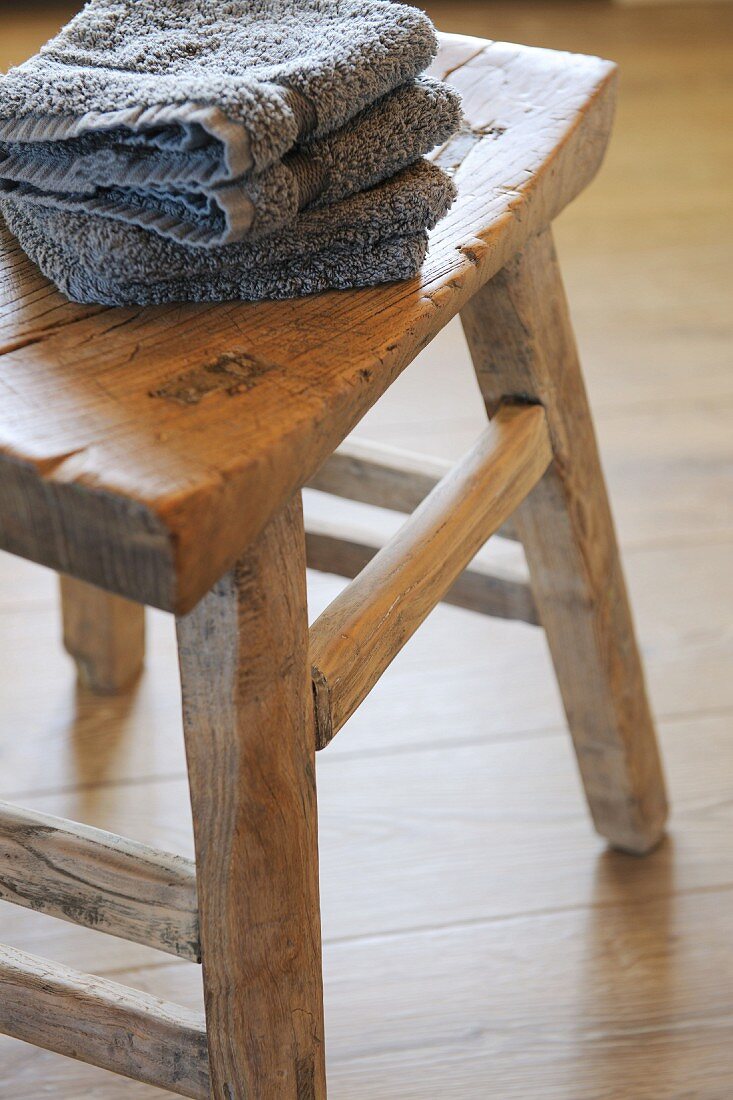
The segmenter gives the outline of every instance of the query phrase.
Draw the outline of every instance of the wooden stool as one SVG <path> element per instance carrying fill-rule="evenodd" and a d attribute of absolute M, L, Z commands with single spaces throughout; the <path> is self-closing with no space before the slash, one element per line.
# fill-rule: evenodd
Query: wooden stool
<path fill-rule="evenodd" d="M 436 232 L 421 276 L 409 282 L 288 302 L 114 309 L 75 306 L 61 299 L 6 237 L 0 322 L 0 511 L 3 548 L 62 572 L 66 643 L 87 681 L 99 690 L 116 690 L 134 679 L 142 661 L 144 603 L 176 613 L 197 864 L 85 826 L 6 806 L 0 812 L 1 897 L 203 963 L 206 1018 L 148 996 L 5 948 L 0 949 L 0 1029 L 11 1035 L 191 1098 L 317 1100 L 326 1097 L 314 754 L 338 732 L 430 610 L 443 598 L 485 612 L 539 621 L 546 630 L 595 826 L 616 847 L 643 854 L 660 839 L 666 814 L 663 780 L 598 454 L 548 225 L 597 172 L 608 139 L 614 104 L 614 66 L 597 59 L 445 35 L 434 71 L 461 89 L 469 124 L 436 157 L 455 173 L 461 197 Z M 422 347 L 460 310 L 490 423 L 466 457 L 442 478 L 399 455 L 338 445 Z M 381 551 L 303 527 L 300 489 L 305 486 L 414 514 Z M 525 546 L 532 583 L 512 585 L 468 564 L 483 542 L 499 528 Z M 309 629 L 306 619 L 306 555 L 312 565 L 356 577 Z"/>

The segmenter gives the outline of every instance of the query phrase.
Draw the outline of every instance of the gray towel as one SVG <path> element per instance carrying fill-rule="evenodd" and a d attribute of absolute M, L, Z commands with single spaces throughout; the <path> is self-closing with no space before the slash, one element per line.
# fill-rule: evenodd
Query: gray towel
<path fill-rule="evenodd" d="M 428 65 L 438 45 L 429 18 L 414 8 L 384 0 L 93 0 L 37 55 L 11 71 L 0 82 L 0 139 L 8 141 L 59 140 L 108 131 L 122 131 L 128 140 L 162 150 L 186 150 L 213 143 L 233 179 L 249 171 L 260 172 L 281 159 L 296 143 L 329 133 L 398 86 L 417 77 Z"/>
<path fill-rule="evenodd" d="M 448 138 L 460 123 L 460 99 L 447 85 L 425 78 L 405 84 L 364 110 L 333 133 L 300 145 L 298 149 L 258 174 L 248 173 L 238 180 L 225 182 L 226 167 L 211 146 L 186 152 L 179 150 L 164 152 L 149 145 L 115 140 L 115 131 L 103 135 L 91 134 L 68 140 L 0 144 L 0 190 L 17 190 L 31 201 L 61 209 L 92 213 L 133 223 L 187 244 L 210 247 L 269 234 L 293 221 L 298 212 L 311 204 L 325 205 L 380 182 Z"/>
<path fill-rule="evenodd" d="M 215 249 L 193 249 L 123 222 L 39 206 L 16 192 L 0 195 L 0 210 L 28 256 L 74 301 L 110 304 L 151 304 L 171 301 L 285 298 L 334 289 L 365 286 L 414 276 L 423 260 L 427 245 L 427 230 L 446 212 L 455 194 L 453 184 L 442 170 L 422 159 L 371 190 L 361 192 L 332 205 L 304 212 L 289 227 L 262 240 L 232 244 Z"/>

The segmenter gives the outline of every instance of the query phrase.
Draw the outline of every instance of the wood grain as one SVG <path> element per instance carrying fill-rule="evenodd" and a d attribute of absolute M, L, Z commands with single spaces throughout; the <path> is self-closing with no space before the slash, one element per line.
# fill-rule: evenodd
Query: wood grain
<path fill-rule="evenodd" d="M 733 1046 L 730 1041 L 733 829 L 731 482 L 730 251 L 733 204 L 729 169 L 733 4 L 632 8 L 611 4 L 430 0 L 430 12 L 444 28 L 614 56 L 622 66 L 621 111 L 604 172 L 555 227 L 617 522 L 669 778 L 673 814 L 671 838 L 643 861 L 604 852 L 588 828 L 542 632 L 438 607 L 330 749 L 318 757 L 324 931 L 334 942 L 325 948 L 330 1096 L 335 1100 L 462 1100 L 497 1096 L 505 1100 L 668 1100 L 679 1095 L 714 1100 L 733 1095 Z M 187 796 L 180 747 L 177 680 L 170 617 L 152 613 L 147 668 L 135 695 L 100 700 L 76 690 L 58 636 L 55 577 L 30 563 L 0 555 L 0 777 L 5 798 L 19 793 L 34 806 L 189 853 Z M 376 435 L 395 445 L 459 457 L 483 426 L 480 416 L 466 423 L 474 393 L 457 402 L 457 377 L 470 369 L 460 336 L 451 344 L 434 343 L 379 403 Z M 142 947 L 5 905 L 2 938 L 29 951 L 103 973 L 174 1001 L 199 1007 L 201 969 L 169 958 L 164 966 Z M 0 1098 L 164 1100 L 166 1093 L 10 1039 L 0 1039 Z M 14 31 L 37 34 L 35 49 L 53 28 L 36 33 L 36 5 L 2 15 L 0 53 L 10 49 Z M 336 577 L 313 576 L 309 603 L 320 610 L 340 588 Z M 343 507 L 332 500 L 334 523 Z"/>
<path fill-rule="evenodd" d="M 410 637 L 459 576 L 476 552 L 512 513 L 544 473 L 552 456 L 542 408 L 506 406 L 500 409 L 492 423 L 461 462 L 436 487 L 390 541 L 318 618 L 310 630 L 310 657 L 313 670 L 317 746 L 323 749 L 351 716 Z"/>
<path fill-rule="evenodd" d="M 147 667 L 136 694 L 100 699 L 75 688 L 69 662 L 58 643 L 55 577 L 44 569 L 8 556 L 0 556 L 0 631 L 4 653 L 0 683 L 0 798 L 35 807 L 34 793 L 66 789 L 78 793 L 69 810 L 51 804 L 49 812 L 98 825 L 107 805 L 119 807 L 132 785 L 185 772 L 173 622 L 170 616 L 154 612 L 149 616 L 150 645 Z M 334 741 L 333 752 L 362 755 L 406 750 L 426 743 L 448 745 L 482 737 L 497 740 L 564 727 L 565 720 L 543 631 L 469 614 L 441 604 L 417 633 L 349 725 L 348 737 Z M 730 543 L 690 542 L 693 532 L 682 546 L 648 546 L 623 554 L 653 702 L 658 719 L 733 708 L 731 605 Z M 368 535 L 376 529 L 385 540 L 396 530 L 395 516 L 356 516 L 362 507 L 324 497 L 313 502 L 337 523 L 344 513 Z M 344 582 L 333 576 L 312 574 L 309 602 L 314 619 L 339 592 Z M 512 545 L 491 539 L 487 545 L 486 560 L 519 569 Z M 179 826 L 172 841 L 157 846 L 188 853 L 186 832 Z M 681 436 L 678 441 L 693 462 L 698 452 L 695 438 Z M 452 683 L 461 683 L 460 698 L 450 696 Z M 38 675 L 43 677 L 44 692 L 38 692 Z M 140 838 L 134 826 L 128 835 Z M 103 824 L 115 832 L 127 831 Z"/>
<path fill-rule="evenodd" d="M 191 861 L 89 826 L 0 802 L 0 899 L 140 943 L 196 962 L 200 961 L 195 869 Z"/>
<path fill-rule="evenodd" d="M 0 1031 L 27 1042 L 197 1100 L 209 1100 L 205 1026 L 202 1016 L 99 977 L 84 974 L 4 946 L 0 948 Z"/>
<path fill-rule="evenodd" d="M 350 752 L 349 736 L 337 737 L 329 751 L 317 755 L 324 943 L 356 942 L 460 924 L 496 923 L 574 909 L 619 907 L 686 892 L 724 895 L 733 880 L 733 851 L 725 847 L 733 821 L 733 805 L 726 802 L 732 783 L 721 767 L 729 750 L 730 713 L 659 723 L 676 814 L 670 838 L 645 860 L 611 852 L 592 830 L 566 730 L 562 727 L 503 740 L 480 739 L 481 720 L 491 721 L 491 702 L 497 689 L 490 652 L 483 655 L 490 692 L 482 715 L 480 686 L 452 660 L 450 682 L 422 687 L 430 705 L 444 717 L 445 737 L 443 743 L 411 742 L 391 750 Z M 4 937 L 15 946 L 112 977 L 127 966 L 150 969 L 148 989 L 177 1001 L 178 994 L 164 982 L 170 968 L 181 966 L 187 970 L 188 1005 L 201 1005 L 201 967 L 13 906 L 1 905 Z M 181 821 L 187 790 L 185 777 L 128 787 L 97 810 L 96 821 L 120 833 L 136 831 L 150 844 L 188 849 L 189 814 Z M 35 800 L 43 812 L 73 813 L 79 799 L 59 792 Z M 454 735 L 454 714 L 463 732 L 467 715 L 473 716 L 477 733 L 472 742 Z M 383 681 L 386 702 L 397 706 L 403 682 Z M 360 995 L 356 989 L 349 1026 L 358 1033 Z M 363 996 L 378 999 L 382 979 L 374 975 Z M 620 872 L 596 882 L 594 876 L 608 864 Z M 380 721 L 370 699 L 364 705 L 365 720 Z M 706 759 L 695 761 L 696 739 L 707 745 Z M 460 655 L 471 645 L 453 642 Z M 505 959 L 507 979 L 512 967 Z"/>
<path fill-rule="evenodd" d="M 314 740 L 309 680 L 304 535 L 300 495 L 270 524 L 233 571 L 222 579 L 189 615 L 178 620 L 184 723 L 194 823 L 206 1011 L 209 1040 L 212 1096 L 226 1098 L 252 1097 L 261 1100 L 324 1100 L 326 1094 L 323 1021 Z"/>
<path fill-rule="evenodd" d="M 442 596 L 442 602 L 481 614 L 539 625 L 538 613 L 528 580 L 518 571 L 500 570 L 493 564 L 477 557 Z M 378 537 L 366 537 L 360 529 L 351 530 L 338 522 L 325 524 L 309 521 L 306 525 L 306 552 L 308 568 L 354 579 L 385 545 Z"/>
<path fill-rule="evenodd" d="M 267 521 L 314 472 L 423 346 L 530 236 L 556 215 L 593 178 L 605 150 L 614 104 L 614 68 L 599 59 L 448 36 L 433 72 L 446 73 L 462 93 L 470 130 L 438 153 L 441 161 L 454 171 L 460 198 L 432 236 L 430 255 L 419 276 L 410 281 L 353 292 L 326 294 L 299 301 L 109 310 L 47 330 L 23 327 L 23 347 L 17 347 L 13 317 L 27 319 L 17 254 L 11 250 L 13 296 L 6 340 L 9 350 L 0 357 L 0 546 L 144 603 L 184 613 L 229 569 Z M 175 380 L 218 360 L 225 353 L 253 363 L 252 382 L 235 395 L 219 391 L 191 407 L 166 396 Z M 37 274 L 27 268 L 37 295 Z"/>
<path fill-rule="evenodd" d="M 64 647 L 75 660 L 81 682 L 95 692 L 101 694 L 114 694 L 128 688 L 137 680 L 143 667 L 145 648 L 145 610 L 143 606 L 67 576 L 60 576 Z"/>
<path fill-rule="evenodd" d="M 340 446 L 308 483 L 309 488 L 351 500 L 404 513 L 412 513 L 451 468 L 451 461 L 426 454 L 422 454 L 368 440 L 351 437 Z M 504 538 L 516 538 L 510 518 L 497 533 Z"/>
<path fill-rule="evenodd" d="M 551 469 L 516 516 L 516 525 L 527 556 L 533 590 L 548 640 L 596 829 L 618 847 L 643 853 L 659 842 L 667 815 L 665 790 L 654 729 L 592 423 L 552 241 L 549 230 L 529 242 L 524 251 L 471 301 L 461 314 L 482 394 L 491 417 L 506 397 L 522 395 L 541 401 L 547 412 L 554 456 Z"/>

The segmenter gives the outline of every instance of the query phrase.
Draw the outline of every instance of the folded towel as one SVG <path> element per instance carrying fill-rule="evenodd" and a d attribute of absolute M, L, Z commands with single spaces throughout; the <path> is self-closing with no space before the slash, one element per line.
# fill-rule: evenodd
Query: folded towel
<path fill-rule="evenodd" d="M 414 8 L 382 0 L 93 0 L 37 55 L 11 71 L 0 81 L 0 139 L 7 141 L 43 141 L 69 139 L 88 133 L 121 130 L 132 143 L 170 151 L 186 151 L 214 144 L 231 178 L 250 171 L 260 172 L 280 160 L 296 143 L 328 134 L 369 105 L 426 69 L 438 45 L 428 17 Z"/>
<path fill-rule="evenodd" d="M 77 17 L 32 59 L 0 79 L 0 209 L 27 252 L 71 299 L 109 304 L 289 297 L 327 289 L 369 285 L 413 276 L 425 256 L 428 229 L 444 214 L 453 198 L 452 184 L 440 170 L 418 157 L 449 136 L 459 122 L 459 98 L 445 86 L 421 76 L 438 44 L 430 21 L 413 7 L 375 0 L 91 0 Z"/>
<path fill-rule="evenodd" d="M 460 123 L 460 98 L 447 85 L 425 78 L 405 84 L 365 109 L 333 133 L 307 143 L 258 174 L 249 173 L 236 181 L 224 182 L 227 170 L 214 146 L 187 152 L 158 150 L 149 145 L 115 140 L 116 131 L 51 142 L 0 143 L 0 191 L 17 190 L 31 201 L 61 209 L 92 213 L 133 223 L 187 244 L 210 247 L 269 234 L 293 221 L 299 211 L 312 204 L 325 205 L 380 182 L 448 138 Z"/>
<path fill-rule="evenodd" d="M 305 211 L 288 227 L 264 239 L 231 244 L 215 249 L 192 249 L 128 223 L 45 207 L 31 202 L 15 191 L 0 196 L 0 210 L 29 257 L 74 301 L 110 304 L 149 304 L 183 300 L 202 301 L 240 299 L 286 298 L 328 290 L 371 285 L 414 276 L 425 256 L 428 230 L 447 212 L 455 194 L 452 182 L 442 170 L 422 159 L 385 182 L 331 205 Z"/>

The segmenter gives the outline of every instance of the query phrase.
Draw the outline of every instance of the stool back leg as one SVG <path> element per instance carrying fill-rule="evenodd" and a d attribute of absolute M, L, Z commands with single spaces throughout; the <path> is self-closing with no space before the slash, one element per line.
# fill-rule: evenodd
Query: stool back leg
<path fill-rule="evenodd" d="M 269 525 L 236 566 L 177 624 L 183 696 L 184 725 L 194 825 L 201 943 L 212 1096 L 220 1100 L 320 1100 L 326 1097 L 324 1054 L 314 735 L 309 662 L 303 518 L 299 494 Z"/>
<path fill-rule="evenodd" d="M 642 854 L 654 846 L 662 834 L 667 808 L 660 760 L 596 441 L 550 231 L 546 230 L 475 296 L 461 315 L 482 394 L 490 417 L 503 397 L 515 396 L 541 402 L 546 411 L 555 458 L 547 473 L 515 514 L 518 533 L 525 549 L 540 620 L 545 628 L 593 819 L 598 832 L 619 848 Z"/>
<path fill-rule="evenodd" d="M 145 610 L 144 606 L 66 575 L 60 575 L 60 588 L 64 646 L 75 661 L 80 681 L 94 692 L 100 694 L 113 694 L 123 691 L 132 685 L 142 671 L 145 649 Z"/>

